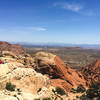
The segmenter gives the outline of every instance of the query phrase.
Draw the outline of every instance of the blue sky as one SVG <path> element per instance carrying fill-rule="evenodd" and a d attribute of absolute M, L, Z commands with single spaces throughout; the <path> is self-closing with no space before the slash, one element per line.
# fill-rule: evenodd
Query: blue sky
<path fill-rule="evenodd" d="M 36 42 L 43 43 L 53 42 L 56 43 L 61 43 L 84 44 L 82 43 L 89 44 L 100 44 L 100 0 L 0 0 L 0 39 L 1 41 L 18 42 L 23 42 L 38 43 Z"/>

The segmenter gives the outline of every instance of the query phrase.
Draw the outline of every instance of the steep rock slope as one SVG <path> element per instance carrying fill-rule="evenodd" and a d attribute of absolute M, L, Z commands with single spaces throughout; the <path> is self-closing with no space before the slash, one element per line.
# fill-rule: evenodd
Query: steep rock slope
<path fill-rule="evenodd" d="M 85 79 L 86 81 L 87 79 L 87 85 L 91 85 L 92 82 L 96 82 L 100 81 L 100 60 L 97 60 L 91 64 L 84 67 L 83 67 L 81 71 Z"/>
<path fill-rule="evenodd" d="M 42 73 L 42 74 L 46 74 L 49 75 L 50 79 L 51 78 L 52 85 L 56 86 L 60 86 L 59 85 L 67 91 L 71 90 L 72 87 L 75 88 L 79 85 L 81 84 L 85 86 L 86 86 L 86 82 L 81 74 L 71 69 L 69 66 L 65 65 L 63 61 L 58 57 L 57 56 L 50 53 L 38 52 L 40 53 L 37 53 L 35 57 L 35 61 L 37 65 L 37 66 L 35 70 Z M 58 80 L 60 81 L 57 81 Z"/>

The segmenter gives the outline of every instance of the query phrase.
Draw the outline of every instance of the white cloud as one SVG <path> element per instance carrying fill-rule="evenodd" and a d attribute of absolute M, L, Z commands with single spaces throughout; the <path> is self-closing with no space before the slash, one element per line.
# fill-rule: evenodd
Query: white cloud
<path fill-rule="evenodd" d="M 46 31 L 47 29 L 43 27 L 24 27 L 28 30 L 37 31 Z"/>
<path fill-rule="evenodd" d="M 59 7 L 66 10 L 70 10 L 74 12 L 76 12 L 80 11 L 83 7 L 82 5 L 78 4 L 72 4 L 74 3 L 71 4 L 66 2 L 62 2 L 60 3 L 55 3 L 54 5 L 55 7 Z"/>
<path fill-rule="evenodd" d="M 86 9 L 85 6 L 82 5 L 82 4 L 71 2 L 73 3 L 65 2 L 57 2 L 52 5 L 55 7 L 57 7 L 62 9 L 71 11 L 76 12 L 81 15 L 88 16 L 95 16 L 100 15 L 100 13 L 99 13 L 95 11 L 93 10 L 95 9 Z"/>
<path fill-rule="evenodd" d="M 9 27 L 5 29 L 0 29 L 0 32 L 3 33 L 16 34 L 30 34 L 28 33 L 32 34 L 40 32 L 43 32 L 47 30 L 46 28 L 42 27 L 38 27 L 32 26 L 34 27 L 30 26 L 26 26 L 28 27 Z"/>

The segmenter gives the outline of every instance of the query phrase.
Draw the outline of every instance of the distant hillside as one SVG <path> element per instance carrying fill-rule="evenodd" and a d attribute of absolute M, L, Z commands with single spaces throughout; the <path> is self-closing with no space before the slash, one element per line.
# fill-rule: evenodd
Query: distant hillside
<path fill-rule="evenodd" d="M 17 54 L 18 55 L 25 55 L 26 53 L 23 47 L 20 46 L 22 45 L 16 44 L 11 44 L 7 42 L 0 41 L 0 51 L 11 51 Z"/>
<path fill-rule="evenodd" d="M 61 43 L 23 43 L 19 42 L 21 43 L 17 43 L 23 46 L 24 47 L 78 47 L 86 49 L 93 49 L 100 50 L 100 44 L 75 44 Z"/>

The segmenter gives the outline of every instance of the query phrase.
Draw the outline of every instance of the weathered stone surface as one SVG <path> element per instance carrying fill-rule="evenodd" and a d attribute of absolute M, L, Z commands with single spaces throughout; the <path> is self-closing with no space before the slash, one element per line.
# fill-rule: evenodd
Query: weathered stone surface
<path fill-rule="evenodd" d="M 43 73 L 41 74 L 45 74 L 50 75 L 48 76 L 52 79 L 51 80 L 53 79 L 53 83 L 57 83 L 57 81 L 55 80 L 59 79 L 59 83 L 58 84 L 60 83 L 60 86 L 64 81 L 64 86 L 62 85 L 63 88 L 65 88 L 66 91 L 69 91 L 72 87 L 75 88 L 79 85 L 81 84 L 85 86 L 86 86 L 86 82 L 81 74 L 71 69 L 69 66 L 65 65 L 63 61 L 58 57 L 57 56 L 50 53 L 49 53 L 39 52 L 41 53 L 37 53 L 36 56 L 35 60 L 37 65 L 36 71 L 37 69 L 37 71 Z M 61 79 L 61 83 L 60 81 Z"/>
<path fill-rule="evenodd" d="M 11 83 L 16 85 L 16 87 L 20 88 L 22 90 L 27 91 L 33 93 L 37 93 L 37 90 L 40 88 L 42 88 L 42 86 L 46 86 L 46 88 L 49 84 L 50 83 L 48 78 L 47 78 L 41 74 L 40 73 L 36 73 L 33 69 L 29 68 L 22 68 L 18 67 L 20 68 L 16 68 L 14 67 L 13 69 L 9 68 L 9 65 L 7 68 L 7 65 L 2 67 L 4 67 L 4 68 L 0 74 L 1 75 L 3 76 L 0 76 L 2 80 L 1 79 L 0 83 L 3 84 L 3 80 L 4 80 L 4 84 L 2 88 L 1 86 L 1 90 L 3 88 L 5 88 L 5 83 L 10 82 L 11 82 Z"/>
<path fill-rule="evenodd" d="M 81 71 L 84 77 L 87 82 L 87 86 L 88 84 L 90 86 L 92 82 L 96 82 L 100 81 L 100 60 L 96 60 L 96 61 L 91 64 L 90 64 L 85 67 L 83 67 Z"/>
<path fill-rule="evenodd" d="M 52 79 L 51 82 L 54 87 L 60 87 L 64 89 L 65 91 L 68 90 L 66 91 L 71 90 L 72 87 L 71 86 L 69 83 L 62 79 Z"/>
<path fill-rule="evenodd" d="M 16 54 L 12 52 L 8 51 L 2 51 L 2 56 L 4 57 L 8 57 L 17 58 Z"/>
<path fill-rule="evenodd" d="M 16 55 L 16 54 L 10 51 L 2 51 L 1 54 L 0 61 L 1 59 L 4 63 L 5 62 L 5 58 L 8 62 L 16 62 L 14 63 L 18 62 L 26 66 L 27 67 L 31 67 L 32 68 L 33 67 L 35 63 L 34 62 L 34 58 L 30 57 L 32 56 L 29 57 L 28 53 L 27 56 Z"/>
<path fill-rule="evenodd" d="M 11 63 L 1 64 L 0 65 L 0 70 L 3 70 L 1 71 L 0 72 L 0 100 L 2 97 L 2 100 L 29 100 L 40 99 L 42 100 L 43 98 L 50 97 L 54 96 L 55 98 L 55 94 L 52 92 L 51 85 L 49 78 L 46 78 L 48 77 L 42 75 L 41 73 L 37 73 L 34 69 L 30 68 L 25 68 L 23 67 L 24 65 L 17 62 L 16 63 L 10 62 Z M 9 82 L 14 85 L 16 86 L 16 90 L 12 92 L 11 91 L 7 91 L 5 87 L 6 87 L 7 82 Z M 19 92 L 17 90 L 18 89 L 20 89 L 20 95 Z M 40 89 L 42 90 L 39 90 Z"/>

